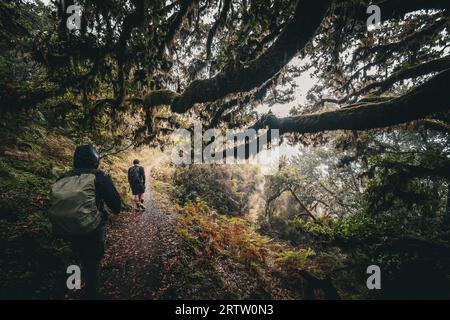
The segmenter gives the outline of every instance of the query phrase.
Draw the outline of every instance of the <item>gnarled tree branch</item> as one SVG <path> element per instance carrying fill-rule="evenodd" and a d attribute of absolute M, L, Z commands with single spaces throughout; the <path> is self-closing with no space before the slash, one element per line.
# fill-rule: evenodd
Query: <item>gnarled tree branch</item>
<path fill-rule="evenodd" d="M 193 81 L 182 94 L 170 93 L 165 90 L 166 96 L 165 100 L 170 106 L 172 111 L 178 113 L 184 113 L 191 108 L 194 104 L 214 101 L 224 97 L 231 93 L 244 92 L 252 90 L 271 78 L 294 57 L 297 52 L 305 47 L 314 35 L 322 20 L 331 2 L 330 0 L 304 1 L 299 0 L 297 5 L 296 10 L 292 19 L 286 26 L 283 31 L 271 47 L 256 59 L 244 66 L 240 64 L 231 65 L 225 70 L 214 77 L 209 79 L 199 80 Z M 162 92 L 153 92 L 149 94 L 149 100 L 152 101 L 151 95 L 161 95 Z M 147 104 L 148 109 L 157 106 L 156 104 Z"/>
<path fill-rule="evenodd" d="M 403 96 L 380 102 L 366 103 L 358 104 L 337 110 L 307 115 L 303 115 L 283 118 L 278 118 L 272 114 L 262 117 L 252 128 L 257 129 L 268 127 L 271 129 L 279 129 L 281 134 L 290 132 L 305 133 L 313 133 L 322 131 L 337 130 L 363 130 L 386 127 L 416 120 L 424 118 L 432 114 L 450 110 L 450 92 L 447 85 L 450 81 L 450 68 L 435 76 L 425 83 L 411 90 Z"/>
<path fill-rule="evenodd" d="M 342 104 L 348 102 L 351 98 L 361 96 L 375 89 L 378 95 L 385 92 L 393 86 L 398 81 L 410 79 L 440 71 L 450 68 L 450 55 L 442 58 L 436 59 L 410 67 L 402 69 L 394 73 L 385 79 L 380 81 L 373 82 L 341 99 L 323 99 L 322 102 L 329 102 L 338 104 Z"/>
<path fill-rule="evenodd" d="M 227 18 L 228 12 L 230 10 L 231 4 L 231 0 L 224 0 L 224 2 L 222 10 L 220 13 L 219 18 L 216 20 L 211 28 L 208 33 L 208 39 L 207 37 L 206 47 L 207 59 L 209 59 L 211 55 L 211 47 L 213 39 L 218 31 L 220 30 L 225 23 Z"/>

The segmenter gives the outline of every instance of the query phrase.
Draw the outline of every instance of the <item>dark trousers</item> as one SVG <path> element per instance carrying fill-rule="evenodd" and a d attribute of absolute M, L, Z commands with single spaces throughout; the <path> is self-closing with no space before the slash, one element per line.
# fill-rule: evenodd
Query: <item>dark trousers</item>
<path fill-rule="evenodd" d="M 93 298 L 97 297 L 99 284 L 100 272 L 100 265 L 104 252 L 106 229 L 106 222 L 101 222 L 99 226 L 93 231 L 87 234 L 67 237 L 67 240 L 71 243 L 72 249 L 74 253 L 80 261 L 81 265 L 81 274 L 85 281 L 85 286 L 87 298 Z"/>

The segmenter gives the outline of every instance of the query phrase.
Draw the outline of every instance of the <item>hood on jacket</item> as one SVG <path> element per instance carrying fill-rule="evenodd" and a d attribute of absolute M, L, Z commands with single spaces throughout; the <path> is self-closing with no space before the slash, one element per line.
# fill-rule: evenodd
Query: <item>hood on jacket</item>
<path fill-rule="evenodd" d="M 91 145 L 80 145 L 75 150 L 73 163 L 75 169 L 85 168 L 86 169 L 97 169 L 99 165 L 100 159 L 100 157 L 95 148 Z"/>

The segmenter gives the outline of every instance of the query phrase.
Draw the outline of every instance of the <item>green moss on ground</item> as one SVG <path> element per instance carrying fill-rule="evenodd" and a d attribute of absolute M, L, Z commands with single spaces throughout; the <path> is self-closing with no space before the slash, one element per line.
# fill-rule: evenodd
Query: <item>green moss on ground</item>
<path fill-rule="evenodd" d="M 0 252 L 0 298 L 63 298 L 64 288 L 57 285 L 61 270 L 68 265 L 70 257 L 70 250 L 65 244 L 54 239 L 51 235 L 51 229 L 46 213 L 48 207 L 50 186 L 60 174 L 70 168 L 74 146 L 73 142 L 56 131 L 49 131 L 44 127 L 37 124 L 19 120 L 15 127 L 3 124 L 0 128 L 0 134 L 3 138 L 0 147 L 0 240 L 4 249 Z"/>

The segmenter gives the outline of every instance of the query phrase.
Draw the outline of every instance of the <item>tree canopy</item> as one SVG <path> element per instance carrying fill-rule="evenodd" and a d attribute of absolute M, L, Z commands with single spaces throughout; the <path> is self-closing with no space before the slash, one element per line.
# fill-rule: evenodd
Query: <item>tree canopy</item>
<path fill-rule="evenodd" d="M 44 102 L 58 112 L 69 113 L 75 110 L 91 120 L 100 115 L 110 117 L 114 126 L 123 125 L 142 141 L 149 141 L 182 125 L 184 116 L 196 116 L 209 127 L 246 126 L 279 128 L 282 133 L 307 133 L 341 129 L 358 130 L 385 127 L 423 119 L 421 125 L 448 131 L 448 91 L 445 87 L 450 78 L 448 1 L 379 1 L 382 23 L 379 29 L 369 31 L 366 24 L 369 1 L 283 1 L 279 0 L 237 1 L 192 0 L 166 1 L 127 0 L 103 1 L 79 1 L 82 11 L 80 30 L 69 30 L 65 25 L 70 15 L 66 9 L 75 2 L 54 0 L 48 6 L 40 2 L 16 1 L 2 2 L 0 9 L 2 25 L 2 78 L 0 86 L 2 112 L 15 112 L 19 109 L 35 108 Z M 261 103 L 271 104 L 292 100 L 296 90 L 294 78 L 312 67 L 318 84 L 309 92 L 307 105 L 301 106 L 297 115 L 279 119 L 270 113 L 258 119 L 254 109 Z M 21 61 L 13 76 L 7 65 L 20 57 Z M 131 118 L 136 120 L 131 125 L 123 123 Z M 300 66 L 297 59 L 305 63 Z"/>

